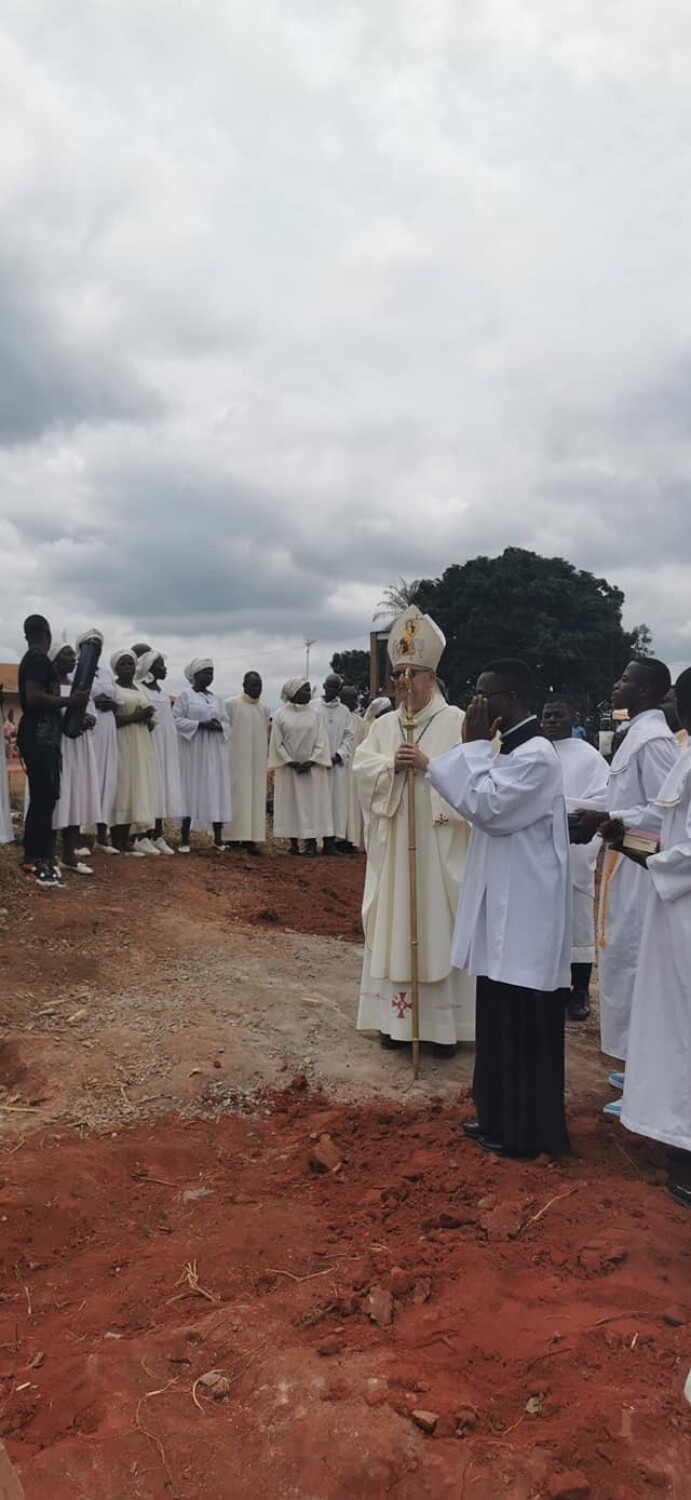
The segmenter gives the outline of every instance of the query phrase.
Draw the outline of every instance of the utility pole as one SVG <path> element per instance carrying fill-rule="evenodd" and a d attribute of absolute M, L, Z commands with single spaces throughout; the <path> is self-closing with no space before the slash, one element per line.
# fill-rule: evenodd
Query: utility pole
<path fill-rule="evenodd" d="M 309 677 L 310 649 L 317 642 L 313 639 L 308 639 L 305 640 L 306 658 L 306 670 L 305 674 L 308 679 Z"/>

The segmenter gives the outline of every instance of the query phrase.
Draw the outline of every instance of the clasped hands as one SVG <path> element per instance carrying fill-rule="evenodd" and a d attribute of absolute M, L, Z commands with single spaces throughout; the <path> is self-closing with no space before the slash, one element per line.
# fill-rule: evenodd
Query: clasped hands
<path fill-rule="evenodd" d="M 396 772 L 406 772 L 410 769 L 416 772 L 424 773 L 429 763 L 429 759 L 417 744 L 404 744 L 397 749 L 394 759 L 394 768 Z"/>

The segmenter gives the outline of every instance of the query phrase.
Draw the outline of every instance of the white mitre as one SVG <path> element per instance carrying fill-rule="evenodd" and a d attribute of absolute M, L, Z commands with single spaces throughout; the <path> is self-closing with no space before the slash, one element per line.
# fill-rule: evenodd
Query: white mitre
<path fill-rule="evenodd" d="M 387 650 L 393 669 L 401 665 L 435 672 L 446 645 L 446 639 L 442 631 L 432 619 L 412 605 L 394 621 L 389 635 Z"/>

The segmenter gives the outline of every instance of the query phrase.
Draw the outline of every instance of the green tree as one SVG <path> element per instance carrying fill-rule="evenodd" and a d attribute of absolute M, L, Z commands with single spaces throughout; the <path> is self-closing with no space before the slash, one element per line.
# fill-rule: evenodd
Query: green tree
<path fill-rule="evenodd" d="M 650 648 L 650 632 L 640 627 L 629 633 L 623 629 L 621 618 L 624 595 L 620 589 L 561 558 L 547 558 L 520 548 L 507 548 L 498 558 L 480 556 L 461 564 L 451 564 L 439 579 L 418 581 L 415 602 L 438 622 L 448 638 L 440 669 L 453 702 L 467 703 L 482 665 L 495 657 L 508 656 L 524 659 L 533 670 L 540 699 L 554 689 L 570 690 L 585 708 L 608 696 L 612 685 L 630 657 Z"/>
<path fill-rule="evenodd" d="M 358 650 L 348 650 L 341 652 L 336 652 L 331 659 L 330 666 L 331 670 L 341 676 L 345 682 L 355 687 L 362 693 L 367 693 L 369 689 L 370 656 L 368 651 Z"/>
<path fill-rule="evenodd" d="M 418 593 L 421 586 L 421 581 L 416 579 L 409 582 L 400 577 L 396 584 L 388 585 L 385 589 L 376 611 L 373 617 L 374 621 L 382 619 L 389 621 L 394 619 L 411 605 L 418 602 Z"/>

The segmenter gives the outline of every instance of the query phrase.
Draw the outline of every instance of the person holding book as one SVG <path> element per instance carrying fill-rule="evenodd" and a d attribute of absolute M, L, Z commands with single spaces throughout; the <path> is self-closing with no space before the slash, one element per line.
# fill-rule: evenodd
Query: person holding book
<path fill-rule="evenodd" d="M 608 815 L 631 827 L 645 826 L 646 809 L 656 798 L 665 779 L 679 758 L 679 746 L 660 707 L 671 684 L 670 672 L 665 664 L 651 657 L 630 662 L 611 691 L 614 712 L 628 710 L 630 725 L 614 756 L 610 768 L 606 798 L 601 806 L 606 812 L 592 810 L 582 816 L 578 829 L 571 833 L 572 842 L 588 843 Z M 600 892 L 597 940 L 599 963 L 601 1050 L 610 1057 L 625 1062 L 628 1049 L 629 1023 L 648 888 L 645 873 L 616 849 L 611 849 L 605 861 Z M 605 1105 L 605 1113 L 618 1118 L 622 1106 L 618 1099 Z M 623 1088 L 623 1071 L 610 1073 L 612 1087 Z"/>
<path fill-rule="evenodd" d="M 656 824 L 660 838 L 657 852 L 646 852 L 638 846 L 644 841 L 628 834 L 622 821 L 611 821 L 601 830 L 605 838 L 647 884 L 647 900 L 632 1001 L 627 1061 L 620 1122 L 630 1131 L 664 1143 L 668 1148 L 668 1190 L 677 1203 L 691 1209 L 691 993 L 688 976 L 691 951 L 691 747 L 682 753 L 661 787 L 652 807 L 646 810 L 646 825 Z M 676 684 L 677 709 L 682 726 L 691 732 L 691 667 L 681 674 Z"/>

